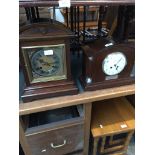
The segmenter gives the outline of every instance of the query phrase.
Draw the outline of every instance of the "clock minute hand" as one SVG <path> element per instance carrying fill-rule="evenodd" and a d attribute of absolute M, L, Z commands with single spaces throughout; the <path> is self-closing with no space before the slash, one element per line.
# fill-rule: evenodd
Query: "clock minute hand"
<path fill-rule="evenodd" d="M 122 59 L 123 58 L 119 59 L 119 61 L 114 65 L 117 65 Z"/>
<path fill-rule="evenodd" d="M 115 65 L 114 65 L 116 69 L 117 70 L 119 66 L 117 65 L 122 59 L 123 58 L 119 59 Z"/>

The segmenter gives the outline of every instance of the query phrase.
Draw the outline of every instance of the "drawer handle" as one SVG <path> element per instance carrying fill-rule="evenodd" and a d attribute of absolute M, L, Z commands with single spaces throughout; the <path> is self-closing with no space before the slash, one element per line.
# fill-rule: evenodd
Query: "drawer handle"
<path fill-rule="evenodd" d="M 66 140 L 64 140 L 64 143 L 60 145 L 55 145 L 52 143 L 51 142 L 51 147 L 55 149 L 56 148 L 58 148 L 64 146 L 66 144 Z"/>

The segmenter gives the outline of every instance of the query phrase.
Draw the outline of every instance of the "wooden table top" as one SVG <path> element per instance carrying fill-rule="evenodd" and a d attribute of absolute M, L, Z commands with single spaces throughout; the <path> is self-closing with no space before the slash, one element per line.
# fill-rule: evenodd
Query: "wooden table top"
<path fill-rule="evenodd" d="M 116 133 L 118 134 L 118 133 L 130 131 L 135 129 L 135 114 L 134 109 L 127 99 L 124 97 L 119 97 L 121 98 L 116 98 L 108 100 L 100 101 L 96 102 L 93 104 L 92 115 L 91 130 L 93 137 L 99 137 L 103 136 L 112 135 Z"/>
<path fill-rule="evenodd" d="M 135 93 L 135 86 L 133 83 L 132 85 L 128 85 L 119 87 L 105 89 L 94 91 L 89 91 L 85 92 L 75 95 L 66 96 L 60 97 L 50 98 L 46 99 L 38 100 L 32 102 L 24 103 L 20 102 L 19 107 L 19 115 L 24 115 L 37 112 L 49 110 L 59 108 L 64 107 L 81 104 L 93 102 L 102 100 L 112 98 L 123 96 L 130 95 Z"/>
<path fill-rule="evenodd" d="M 106 5 L 104 4 L 109 5 L 107 4 L 112 5 L 129 4 L 127 5 L 133 4 L 133 5 L 135 4 L 135 0 L 71 0 L 71 4 L 72 6 L 85 5 Z M 39 6 L 41 7 L 46 6 L 50 6 L 54 5 L 58 6 L 59 2 L 58 4 L 59 0 L 19 0 L 19 6 L 22 7 L 30 7 Z"/>

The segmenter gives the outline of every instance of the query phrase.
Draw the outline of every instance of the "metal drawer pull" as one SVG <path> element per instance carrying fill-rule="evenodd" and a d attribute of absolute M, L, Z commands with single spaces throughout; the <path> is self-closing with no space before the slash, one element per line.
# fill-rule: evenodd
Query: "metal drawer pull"
<path fill-rule="evenodd" d="M 66 140 L 65 139 L 63 144 L 54 146 L 54 145 L 55 144 L 51 143 L 51 147 L 54 148 L 58 148 L 64 146 L 66 144 Z"/>
<path fill-rule="evenodd" d="M 43 149 L 41 152 L 44 153 L 42 152 L 46 152 L 46 149 Z"/>

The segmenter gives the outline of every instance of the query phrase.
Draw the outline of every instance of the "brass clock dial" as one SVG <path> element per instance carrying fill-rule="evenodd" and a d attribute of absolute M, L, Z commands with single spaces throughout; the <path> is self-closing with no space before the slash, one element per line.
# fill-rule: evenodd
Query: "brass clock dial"
<path fill-rule="evenodd" d="M 37 74 L 41 76 L 51 76 L 57 72 L 59 71 L 60 67 L 60 60 L 58 56 L 57 57 L 56 53 L 54 53 L 46 55 L 45 52 L 47 51 L 43 50 L 39 50 L 39 51 L 34 52 L 31 58 L 31 63 L 33 71 Z"/>
<path fill-rule="evenodd" d="M 65 54 L 65 45 L 63 44 L 60 44 L 56 45 L 49 45 L 39 46 L 23 47 L 23 52 L 29 79 L 32 83 L 45 82 L 49 81 L 53 81 L 65 79 L 67 78 L 67 72 Z"/>

